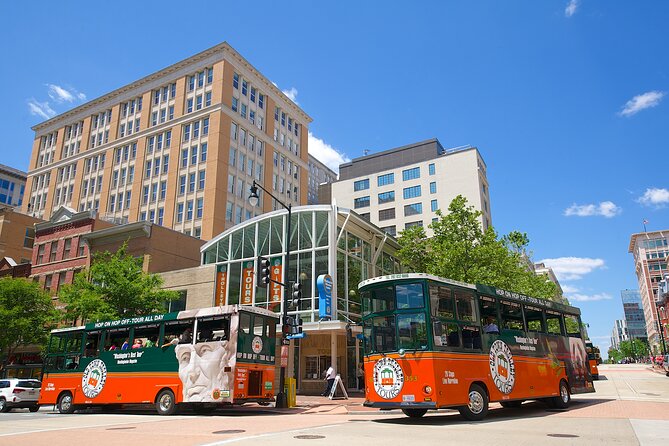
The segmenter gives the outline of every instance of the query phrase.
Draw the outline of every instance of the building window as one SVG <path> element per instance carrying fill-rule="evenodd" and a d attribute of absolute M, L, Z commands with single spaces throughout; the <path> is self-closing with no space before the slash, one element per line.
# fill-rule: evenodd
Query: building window
<path fill-rule="evenodd" d="M 370 197 L 368 196 L 364 196 L 366 197 L 362 197 L 356 198 L 354 200 L 354 208 L 356 209 L 370 206 Z"/>
<path fill-rule="evenodd" d="M 181 223 L 183 220 L 184 203 L 178 203 L 177 206 L 177 212 L 176 219 L 178 223 Z"/>
<path fill-rule="evenodd" d="M 51 244 L 50 250 L 50 254 L 49 261 L 52 262 L 56 261 L 56 257 L 57 253 L 58 243 L 57 241 L 53 241 Z"/>
<path fill-rule="evenodd" d="M 405 205 L 404 208 L 404 216 L 409 216 L 422 214 L 422 203 L 412 203 L 414 204 Z"/>
<path fill-rule="evenodd" d="M 429 186 L 430 188 L 430 194 L 435 194 L 437 191 L 437 187 L 436 182 L 431 182 Z"/>
<path fill-rule="evenodd" d="M 394 184 L 394 173 L 391 173 L 387 174 L 381 175 L 377 177 L 377 185 L 379 186 L 383 186 L 387 185 Z"/>
<path fill-rule="evenodd" d="M 390 192 L 386 192 L 378 194 L 378 204 L 383 204 L 396 201 L 395 200 L 395 192 L 393 191 L 388 191 Z"/>
<path fill-rule="evenodd" d="M 387 209 L 379 210 L 379 221 L 389 220 L 390 219 L 394 219 L 396 214 L 395 213 L 395 208 L 391 208 Z"/>
<path fill-rule="evenodd" d="M 369 179 L 362 179 L 364 180 L 355 181 L 354 184 L 354 191 L 357 191 L 369 189 Z"/>
<path fill-rule="evenodd" d="M 52 282 L 52 275 L 46 275 L 45 278 L 44 288 L 46 291 L 50 291 L 51 290 Z"/>
<path fill-rule="evenodd" d="M 34 240 L 35 236 L 35 232 L 34 228 L 26 228 L 23 246 L 26 248 L 33 248 Z"/>
<path fill-rule="evenodd" d="M 403 176 L 403 181 L 406 181 L 420 178 L 420 168 L 418 167 L 417 167 L 409 169 L 403 170 L 402 174 Z"/>
<path fill-rule="evenodd" d="M 69 239 L 65 239 L 64 244 L 63 259 L 67 259 L 70 257 L 71 245 L 72 239 L 68 238 Z"/>
<path fill-rule="evenodd" d="M 39 245 L 38 250 L 37 258 L 36 260 L 36 264 L 40 264 L 43 263 L 45 249 L 45 245 L 43 244 L 41 245 Z"/>
<path fill-rule="evenodd" d="M 394 225 L 390 226 L 379 228 L 382 230 L 392 236 L 396 236 L 396 226 Z"/>
<path fill-rule="evenodd" d="M 405 229 L 416 226 L 423 227 L 423 222 L 421 221 L 418 221 L 414 222 L 410 222 L 405 224 Z"/>
<path fill-rule="evenodd" d="M 435 175 L 435 165 L 436 164 L 432 163 L 428 165 L 429 175 Z"/>
<path fill-rule="evenodd" d="M 434 212 L 438 210 L 438 204 L 436 199 L 432 200 L 431 201 L 431 211 Z"/>
<path fill-rule="evenodd" d="M 421 186 L 419 185 L 417 186 L 409 187 L 403 189 L 403 198 L 405 199 L 409 199 L 419 197 L 421 196 Z"/>

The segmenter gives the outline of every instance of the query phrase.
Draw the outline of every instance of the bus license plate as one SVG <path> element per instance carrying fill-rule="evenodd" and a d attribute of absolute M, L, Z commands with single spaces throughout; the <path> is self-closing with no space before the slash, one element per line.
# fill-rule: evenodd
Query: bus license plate
<path fill-rule="evenodd" d="M 402 399 L 404 403 L 405 402 L 415 402 L 415 396 L 413 395 L 403 395 Z"/>

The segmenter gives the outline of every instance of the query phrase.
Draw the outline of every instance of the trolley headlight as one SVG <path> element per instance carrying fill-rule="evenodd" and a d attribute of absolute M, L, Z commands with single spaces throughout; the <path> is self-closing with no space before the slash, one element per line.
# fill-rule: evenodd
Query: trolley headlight
<path fill-rule="evenodd" d="M 427 394 L 431 394 L 433 390 L 431 386 L 427 385 L 425 385 L 423 391 Z"/>
<path fill-rule="evenodd" d="M 400 357 L 404 357 L 406 352 L 402 347 L 401 349 L 399 349 L 398 353 Z"/>

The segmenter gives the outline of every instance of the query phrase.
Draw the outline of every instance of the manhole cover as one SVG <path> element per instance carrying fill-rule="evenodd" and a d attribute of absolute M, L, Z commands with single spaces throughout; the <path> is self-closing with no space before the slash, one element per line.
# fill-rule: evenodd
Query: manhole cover
<path fill-rule="evenodd" d="M 108 430 L 125 430 L 134 429 L 137 427 L 115 427 L 111 428 L 106 429 Z"/>
<path fill-rule="evenodd" d="M 294 438 L 299 439 L 321 439 L 325 438 L 325 436 L 319 435 L 299 435 L 294 437 Z"/>
<path fill-rule="evenodd" d="M 580 437 L 578 435 L 570 434 L 563 434 L 558 433 L 554 434 L 548 434 L 546 435 L 550 437 L 563 438 L 576 438 Z"/>
<path fill-rule="evenodd" d="M 230 430 L 223 430 L 211 432 L 214 434 L 232 434 L 243 433 L 246 431 L 241 429 L 237 430 L 232 429 Z"/>

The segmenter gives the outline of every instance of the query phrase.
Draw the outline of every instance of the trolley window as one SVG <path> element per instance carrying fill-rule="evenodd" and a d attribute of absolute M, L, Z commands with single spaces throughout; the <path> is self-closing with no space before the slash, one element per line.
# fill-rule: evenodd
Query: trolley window
<path fill-rule="evenodd" d="M 528 331 L 542 333 L 546 333 L 544 322 L 543 310 L 539 308 L 529 306 L 525 306 L 525 317 L 527 325 Z"/>
<path fill-rule="evenodd" d="M 411 284 L 399 284 L 396 286 L 397 306 L 398 309 L 405 309 L 424 308 L 424 303 L 423 288 L 421 283 L 415 283 Z"/>
<path fill-rule="evenodd" d="M 367 314 L 387 311 L 394 310 L 395 306 L 395 300 L 394 291 L 392 286 L 373 289 L 365 292 L 367 298 L 363 298 L 364 307 L 363 308 L 363 314 Z"/>
<path fill-rule="evenodd" d="M 560 313 L 547 310 L 546 312 L 547 332 L 550 334 L 559 335 L 563 335 L 564 333 L 561 314 Z"/>
<path fill-rule="evenodd" d="M 458 320 L 463 321 L 476 322 L 475 303 L 474 294 L 463 290 L 455 290 L 455 296 L 457 311 L 457 316 Z"/>
<path fill-rule="evenodd" d="M 502 329 L 519 330 L 524 330 L 524 326 L 522 308 L 519 303 L 507 301 L 500 301 L 500 307 L 502 319 Z"/>
<path fill-rule="evenodd" d="M 429 287 L 430 302 L 433 316 L 445 319 L 455 319 L 454 306 L 454 301 L 450 288 L 434 284 L 430 284 Z"/>
<path fill-rule="evenodd" d="M 418 313 L 414 314 L 401 314 L 397 316 L 397 321 L 399 336 L 399 348 L 415 350 L 420 350 L 427 349 L 428 345 L 427 338 L 427 331 L 425 315 L 424 313 Z"/>
<path fill-rule="evenodd" d="M 573 337 L 581 337 L 581 333 L 580 324 L 577 316 L 571 315 L 565 315 L 564 319 L 565 321 L 565 325 L 566 331 L 568 336 Z"/>

